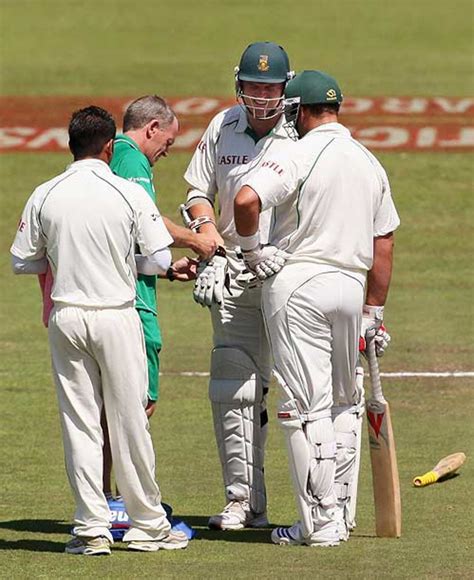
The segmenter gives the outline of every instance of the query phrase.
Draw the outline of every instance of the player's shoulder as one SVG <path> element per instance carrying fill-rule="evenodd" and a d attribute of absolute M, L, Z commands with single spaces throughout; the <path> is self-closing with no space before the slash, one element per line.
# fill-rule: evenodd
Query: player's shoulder
<path fill-rule="evenodd" d="M 107 174 L 101 176 L 103 180 L 109 184 L 109 186 L 118 191 L 123 197 L 131 202 L 137 198 L 148 197 L 148 195 L 141 185 L 123 177 L 118 176 L 112 172 L 108 172 Z"/>
<path fill-rule="evenodd" d="M 34 203 L 40 206 L 44 200 L 55 187 L 59 185 L 69 177 L 73 175 L 77 171 L 69 165 L 63 172 L 38 185 L 34 190 L 31 196 Z"/>
<path fill-rule="evenodd" d="M 387 179 L 386 172 L 382 164 L 378 158 L 365 146 L 359 141 L 352 137 L 351 138 L 351 142 L 358 150 L 364 154 L 364 155 L 369 161 L 376 171 L 382 178 Z"/>
<path fill-rule="evenodd" d="M 209 129 L 219 132 L 222 128 L 237 124 L 240 118 L 241 108 L 239 105 L 235 105 L 235 106 L 225 109 L 216 114 L 213 118 L 209 124 Z"/>
<path fill-rule="evenodd" d="M 114 143 L 114 152 L 111 163 L 111 166 L 114 171 L 121 168 L 138 168 L 148 170 L 149 168 L 149 164 L 146 157 L 137 146 L 133 146 L 131 142 L 123 138 L 118 137 Z"/>

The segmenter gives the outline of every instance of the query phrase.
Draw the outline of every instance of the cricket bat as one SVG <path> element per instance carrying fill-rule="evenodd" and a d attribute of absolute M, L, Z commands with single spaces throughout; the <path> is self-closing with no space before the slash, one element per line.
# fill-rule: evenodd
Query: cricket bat
<path fill-rule="evenodd" d="M 415 477 L 412 484 L 416 487 L 421 487 L 429 485 L 436 482 L 441 478 L 447 475 L 452 474 L 464 464 L 466 457 L 464 453 L 458 452 L 447 456 L 440 460 L 434 468 L 423 475 Z"/>
<path fill-rule="evenodd" d="M 375 349 L 375 342 L 372 338 L 367 345 L 369 370 L 371 382 L 371 396 L 366 402 L 370 451 L 375 509 L 375 518 L 376 536 L 381 537 L 401 537 L 401 503 L 399 479 L 394 438 L 389 405 L 383 395 L 379 369 Z"/>

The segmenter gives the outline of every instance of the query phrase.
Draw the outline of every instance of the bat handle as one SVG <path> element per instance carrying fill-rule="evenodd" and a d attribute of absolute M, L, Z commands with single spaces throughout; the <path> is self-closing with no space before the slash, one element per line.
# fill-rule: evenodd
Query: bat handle
<path fill-rule="evenodd" d="M 439 478 L 437 473 L 434 471 L 430 471 L 421 476 L 415 477 L 413 481 L 413 485 L 416 487 L 423 487 L 431 484 L 436 482 Z"/>
<path fill-rule="evenodd" d="M 372 392 L 372 398 L 384 404 L 386 401 L 383 395 L 382 387 L 378 362 L 376 355 L 375 339 L 368 340 L 367 349 L 367 353 L 369 370 L 371 382 Z"/>

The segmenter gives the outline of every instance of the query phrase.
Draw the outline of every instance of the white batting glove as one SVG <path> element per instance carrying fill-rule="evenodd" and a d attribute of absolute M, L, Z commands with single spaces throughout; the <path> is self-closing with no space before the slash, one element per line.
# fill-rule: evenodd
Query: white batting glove
<path fill-rule="evenodd" d="M 359 351 L 365 355 L 367 350 L 367 345 L 370 340 L 374 340 L 375 344 L 376 356 L 380 357 L 384 355 L 386 349 L 389 345 L 391 338 L 383 324 L 383 320 L 384 306 L 376 306 L 364 305 L 363 312 L 359 343 Z"/>
<path fill-rule="evenodd" d="M 267 246 L 261 246 L 249 251 L 243 251 L 244 262 L 250 271 L 254 272 L 258 279 L 264 280 L 280 272 L 289 256 L 287 253 L 280 250 L 274 246 L 269 245 Z"/>
<path fill-rule="evenodd" d="M 213 302 L 222 306 L 224 299 L 224 287 L 229 285 L 228 264 L 224 249 L 219 247 L 215 255 L 210 259 L 205 261 L 201 261 L 198 267 L 197 276 L 193 292 L 194 300 L 199 304 L 210 307 Z"/>

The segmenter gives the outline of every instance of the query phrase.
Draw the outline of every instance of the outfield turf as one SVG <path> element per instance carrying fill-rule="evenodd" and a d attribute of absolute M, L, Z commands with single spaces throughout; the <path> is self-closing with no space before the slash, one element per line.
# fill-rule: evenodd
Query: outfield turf
<path fill-rule="evenodd" d="M 211 332 L 207 312 L 192 303 L 189 286 L 160 282 L 159 290 L 160 315 L 165 345 L 162 360 L 162 400 L 150 425 L 157 453 L 157 473 L 165 500 L 199 532 L 187 550 L 174 553 L 129 554 L 118 544 L 111 558 L 77 558 L 62 554 L 74 508 L 64 469 L 56 402 L 50 374 L 46 332 L 42 326 L 38 282 L 32 277 L 14 278 L 9 271 L 8 251 L 21 209 L 34 186 L 60 172 L 69 161 L 67 154 L 0 154 L 1 183 L 0 264 L 2 295 L 0 318 L 1 461 L 0 476 L 0 578 L 276 578 L 474 578 L 472 481 L 474 476 L 474 379 L 385 379 L 384 386 L 392 408 L 402 488 L 403 534 L 399 540 L 375 539 L 367 441 L 365 435 L 359 497 L 358 526 L 350 541 L 336 549 L 280 548 L 269 544 L 270 530 L 219 533 L 206 530 L 206 518 L 224 505 L 208 401 L 206 377 L 179 377 L 183 371 L 207 371 Z M 342 0 L 337 3 L 281 0 L 277 2 L 144 2 L 133 6 L 121 1 L 1 0 L 0 9 L 1 95 L 130 95 L 156 91 L 164 96 L 232 94 L 232 70 L 244 46 L 255 40 L 276 40 L 288 49 L 295 68 L 320 68 L 336 75 L 347 95 L 469 96 L 474 93 L 471 28 L 473 5 L 469 0 L 445 1 Z M 387 323 L 394 340 L 381 365 L 383 371 L 473 371 L 473 174 L 470 154 L 400 153 L 379 155 L 387 169 L 403 223 L 397 235 L 394 279 L 387 307 Z M 293 524 L 295 509 L 282 438 L 274 419 L 278 389 L 272 388 L 269 404 L 271 418 L 266 470 L 269 492 L 269 514 L 272 524 Z M 176 153 L 156 166 L 160 210 L 178 221 L 177 207 L 186 186 L 181 178 L 190 154 Z M 424 489 L 411 488 L 411 478 L 431 467 L 440 457 L 461 450 L 469 457 L 459 476 Z"/>

